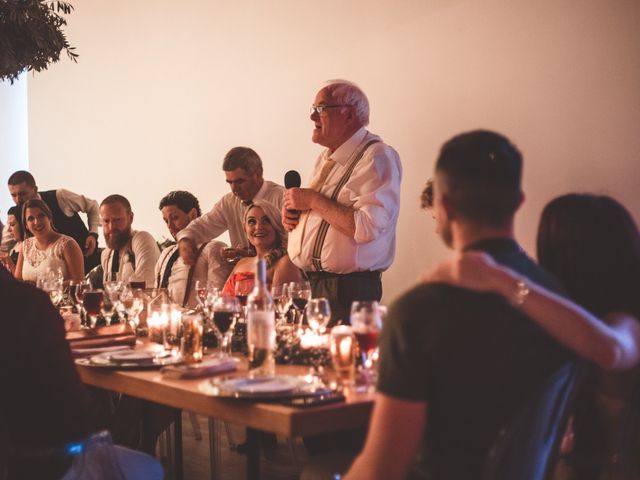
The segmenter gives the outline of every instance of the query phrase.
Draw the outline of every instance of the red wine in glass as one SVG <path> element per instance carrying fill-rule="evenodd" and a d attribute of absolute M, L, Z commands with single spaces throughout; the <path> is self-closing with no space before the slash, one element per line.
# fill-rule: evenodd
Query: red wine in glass
<path fill-rule="evenodd" d="M 224 334 L 229 330 L 232 324 L 234 319 L 235 313 L 230 311 L 215 311 L 214 313 L 213 320 L 219 331 Z"/>
<path fill-rule="evenodd" d="M 296 297 L 291 299 L 295 307 L 296 308 L 301 311 L 305 311 L 304 310 L 308 302 L 308 299 L 303 297 Z"/>
<path fill-rule="evenodd" d="M 146 283 L 145 281 L 130 281 L 129 284 L 130 289 L 132 290 L 141 289 L 145 289 Z"/>
<path fill-rule="evenodd" d="M 83 305 L 85 309 L 89 315 L 99 315 L 103 304 L 103 291 L 88 291 L 84 292 L 83 301 Z"/>
<path fill-rule="evenodd" d="M 362 352 L 367 354 L 376 348 L 378 339 L 378 331 L 358 332 L 356 330 L 355 335 L 358 343 Z"/>

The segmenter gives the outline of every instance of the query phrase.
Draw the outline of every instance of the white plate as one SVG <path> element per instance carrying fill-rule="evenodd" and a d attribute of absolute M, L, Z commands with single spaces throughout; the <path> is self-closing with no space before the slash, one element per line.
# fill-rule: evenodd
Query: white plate
<path fill-rule="evenodd" d="M 272 377 L 256 377 L 250 378 L 246 377 L 216 378 L 205 380 L 199 386 L 200 391 L 210 396 L 255 399 L 272 399 L 311 395 L 319 391 L 326 391 L 326 387 L 319 378 L 312 376 L 277 375 Z"/>
<path fill-rule="evenodd" d="M 144 351 L 138 352 L 134 351 L 132 352 L 117 352 L 115 353 L 109 352 L 96 355 L 86 358 L 79 358 L 75 360 L 77 364 L 85 366 L 105 368 L 135 369 L 150 368 L 158 368 L 169 365 L 175 365 L 183 362 L 181 355 L 173 355 L 163 352 L 150 352 Z"/>

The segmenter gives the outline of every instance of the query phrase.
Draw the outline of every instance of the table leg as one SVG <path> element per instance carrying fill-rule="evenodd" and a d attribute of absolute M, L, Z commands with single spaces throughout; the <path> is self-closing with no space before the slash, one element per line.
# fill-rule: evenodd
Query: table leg
<path fill-rule="evenodd" d="M 221 465 L 221 452 L 222 438 L 220 425 L 220 421 L 212 417 L 208 417 L 209 441 L 210 469 L 211 480 L 215 480 L 218 476 Z"/>
<path fill-rule="evenodd" d="M 174 426 L 174 433 L 175 431 L 174 440 L 174 444 L 175 452 L 174 450 L 175 460 L 175 476 L 176 480 L 183 480 L 183 459 L 182 436 L 182 410 L 177 410 Z"/>
<path fill-rule="evenodd" d="M 247 444 L 247 478 L 253 480 L 259 480 L 260 476 L 260 433 L 258 430 L 251 428 L 247 428 L 246 440 Z"/>

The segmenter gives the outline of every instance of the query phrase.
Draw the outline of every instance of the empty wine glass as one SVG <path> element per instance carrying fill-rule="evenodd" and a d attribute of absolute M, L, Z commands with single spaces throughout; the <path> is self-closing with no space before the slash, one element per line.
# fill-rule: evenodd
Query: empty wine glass
<path fill-rule="evenodd" d="M 352 303 L 350 319 L 352 327 L 358 343 L 363 360 L 363 364 L 365 376 L 370 382 L 374 381 L 375 374 L 373 367 L 375 354 L 377 347 L 378 335 L 382 328 L 382 317 L 380 307 L 377 301 L 355 301 Z"/>
<path fill-rule="evenodd" d="M 128 320 L 133 329 L 138 333 L 140 321 L 139 315 L 144 310 L 145 304 L 145 293 L 140 289 L 133 290 L 126 286 L 122 291 L 120 296 L 120 300 L 127 314 Z"/>
<path fill-rule="evenodd" d="M 281 321 L 285 320 L 285 318 L 290 306 L 289 301 L 290 303 L 289 291 L 288 284 L 284 283 L 285 284 L 274 285 L 271 289 L 271 293 L 274 304 L 276 308 L 276 312 L 278 320 Z"/>
<path fill-rule="evenodd" d="M 236 322 L 239 316 L 241 307 L 240 303 L 236 297 L 224 294 L 216 297 L 211 306 L 214 331 L 217 337 L 220 355 L 222 357 L 231 355 L 231 339 Z"/>
<path fill-rule="evenodd" d="M 195 289 L 197 297 L 198 302 L 201 307 L 204 307 L 208 297 L 209 292 L 206 280 L 197 280 L 195 284 Z"/>
<path fill-rule="evenodd" d="M 305 314 L 307 322 L 312 331 L 318 334 L 323 334 L 325 331 L 331 317 L 331 310 L 329 300 L 321 297 L 321 298 L 310 299 L 307 304 L 305 310 Z"/>
<path fill-rule="evenodd" d="M 90 283 L 88 280 L 84 280 L 76 283 L 75 284 L 72 291 L 78 310 L 82 317 L 84 316 L 86 319 L 86 313 L 84 310 L 83 302 L 84 298 L 84 293 L 92 288 Z"/>

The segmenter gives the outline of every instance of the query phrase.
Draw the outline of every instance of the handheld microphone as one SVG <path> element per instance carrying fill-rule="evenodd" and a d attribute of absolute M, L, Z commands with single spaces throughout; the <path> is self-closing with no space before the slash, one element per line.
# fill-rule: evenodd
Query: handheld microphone
<path fill-rule="evenodd" d="M 299 188 L 301 185 L 301 179 L 300 174 L 294 170 L 290 170 L 285 173 L 284 180 L 285 188 L 289 189 L 292 188 Z M 291 209 L 286 210 L 292 214 L 297 215 L 301 214 L 299 210 Z"/>
<path fill-rule="evenodd" d="M 294 170 L 291 170 L 286 172 L 284 179 L 285 188 L 289 189 L 290 188 L 299 188 L 301 185 L 301 178 L 298 172 Z"/>

